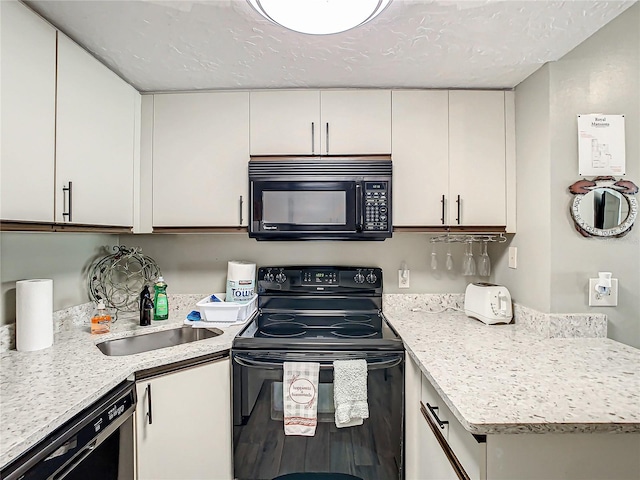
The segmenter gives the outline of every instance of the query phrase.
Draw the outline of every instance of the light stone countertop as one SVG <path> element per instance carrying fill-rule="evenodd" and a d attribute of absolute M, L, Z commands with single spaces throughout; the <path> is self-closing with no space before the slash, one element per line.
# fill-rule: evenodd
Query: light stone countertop
<path fill-rule="evenodd" d="M 476 434 L 542 432 L 640 432 L 640 350 L 603 338 L 549 338 L 523 325 L 485 325 L 460 313 L 428 314 L 425 309 L 441 309 L 443 305 L 459 305 L 461 295 L 441 295 L 437 302 L 417 311 L 410 310 L 419 296 L 388 295 L 384 300 L 384 313 L 403 339 L 407 350 L 467 430 Z M 170 320 L 153 323 L 150 327 L 139 327 L 136 319 L 119 319 L 107 335 L 92 336 L 83 321 L 57 329 L 53 347 L 35 352 L 4 351 L 0 358 L 0 466 L 5 465 L 137 371 L 230 349 L 233 338 L 243 325 L 230 327 L 221 336 L 196 342 L 123 357 L 109 357 L 102 354 L 94 345 L 105 340 L 178 327 L 183 323 L 184 316 L 202 295 L 171 298 L 172 311 Z M 602 328 L 588 319 L 587 328 L 601 333 Z"/>
<path fill-rule="evenodd" d="M 0 463 L 2 467 L 94 402 L 137 371 L 149 368 L 229 350 L 234 336 L 244 325 L 227 327 L 220 336 L 195 342 L 127 356 L 111 357 L 102 354 L 94 344 L 107 340 L 179 327 L 183 324 L 184 316 L 174 311 L 168 320 L 152 322 L 152 326 L 140 327 L 135 319 L 120 319 L 112 325 L 110 334 L 90 335 L 89 326 L 79 325 L 71 326 L 55 334 L 53 347 L 33 352 L 4 351 L 0 358 Z"/>
<path fill-rule="evenodd" d="M 640 432 L 640 350 L 606 338 L 548 338 L 522 325 L 486 325 L 461 313 L 450 310 L 440 314 L 426 313 L 433 305 L 414 311 L 406 304 L 387 305 L 383 312 L 403 339 L 406 349 L 464 427 L 473 434 L 516 433 L 616 432 Z"/>

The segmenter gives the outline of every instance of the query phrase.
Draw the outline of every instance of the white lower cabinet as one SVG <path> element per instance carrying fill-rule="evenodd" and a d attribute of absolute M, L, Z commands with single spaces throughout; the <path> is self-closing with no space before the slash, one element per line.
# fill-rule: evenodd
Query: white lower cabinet
<path fill-rule="evenodd" d="M 138 480 L 224 480 L 232 478 L 232 443 L 230 369 L 229 359 L 225 358 L 201 365 L 137 381 L 136 390 L 138 401 L 136 412 L 136 466 Z"/>
<path fill-rule="evenodd" d="M 640 434 L 584 433 L 500 434 L 475 436 L 467 431 L 452 413 L 431 383 L 422 373 L 416 363 L 407 355 L 405 378 L 406 425 L 405 432 L 405 480 L 471 479 L 476 480 L 530 480 L 637 479 L 640 471 Z M 439 419 L 444 425 L 438 425 Z"/>

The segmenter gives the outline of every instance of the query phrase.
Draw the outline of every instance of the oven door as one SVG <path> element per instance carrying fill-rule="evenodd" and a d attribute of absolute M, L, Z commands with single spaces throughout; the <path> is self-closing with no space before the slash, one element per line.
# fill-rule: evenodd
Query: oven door
<path fill-rule="evenodd" d="M 260 239 L 287 239 L 314 238 L 329 235 L 333 238 L 340 234 L 347 235 L 362 231 L 362 224 L 360 208 L 362 204 L 362 190 L 359 183 L 352 181 L 344 181 L 254 180 L 251 184 L 251 214 L 249 236 Z"/>
<path fill-rule="evenodd" d="M 403 401 L 403 352 L 286 352 L 280 351 L 258 352 L 232 351 L 234 382 L 234 478 L 245 480 L 271 479 L 290 473 L 309 473 L 324 472 L 348 474 L 364 480 L 390 479 L 395 480 L 402 478 Z M 285 436 L 283 420 L 283 361 L 316 361 L 321 363 L 318 390 L 318 421 L 315 437 Z M 367 359 L 368 366 L 367 385 L 369 416 L 360 427 L 336 428 L 333 395 L 333 360 Z"/>

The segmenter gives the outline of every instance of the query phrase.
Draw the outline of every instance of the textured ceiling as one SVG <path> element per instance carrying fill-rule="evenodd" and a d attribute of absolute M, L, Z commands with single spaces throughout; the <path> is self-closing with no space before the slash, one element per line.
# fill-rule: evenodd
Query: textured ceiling
<path fill-rule="evenodd" d="M 313 36 L 296 33 L 270 23 L 254 11 L 245 0 L 171 1 L 79 1 L 40 0 L 25 2 L 142 91 L 218 89 L 369 87 L 392 88 L 512 88 L 546 62 L 558 59 L 632 5 L 635 1 L 462 0 L 458 1 L 396 0 L 371 23 L 354 30 L 329 36 Z"/>

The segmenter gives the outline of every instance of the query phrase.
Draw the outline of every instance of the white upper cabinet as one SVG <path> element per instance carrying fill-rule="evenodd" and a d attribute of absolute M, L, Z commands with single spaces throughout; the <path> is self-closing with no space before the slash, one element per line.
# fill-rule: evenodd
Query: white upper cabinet
<path fill-rule="evenodd" d="M 393 92 L 392 107 L 393 134 L 392 138 L 393 180 L 393 226 L 431 226 L 444 225 L 446 221 L 443 203 L 448 195 L 449 168 L 448 137 L 448 91 L 427 90 L 419 91 L 404 90 Z"/>
<path fill-rule="evenodd" d="M 297 91 L 280 91 L 274 92 L 258 91 L 250 93 L 250 135 L 251 153 L 258 155 L 293 155 L 320 154 L 320 92 L 316 90 L 299 90 Z"/>
<path fill-rule="evenodd" d="M 0 216 L 2 220 L 49 222 L 54 221 L 54 181 L 55 103 L 56 42 L 56 30 L 18 1 L 1 1 L 0 5 L 1 29 L 1 97 L 2 101 L 1 116 L 1 179 Z"/>
<path fill-rule="evenodd" d="M 506 205 L 506 134 L 505 111 L 505 93 L 501 91 L 463 91 L 457 90 L 449 92 L 449 154 L 450 162 L 448 224 L 453 225 L 480 226 L 497 225 L 507 225 Z"/>
<path fill-rule="evenodd" d="M 391 92 L 387 90 L 358 90 L 336 91 L 299 90 L 295 91 L 265 91 L 251 92 L 250 110 L 251 114 L 250 143 L 251 155 L 258 155 L 390 154 L 391 149 Z"/>
<path fill-rule="evenodd" d="M 136 153 L 136 118 L 139 118 L 140 96 L 138 92 L 88 53 L 64 35 L 58 34 L 58 79 L 56 145 L 56 222 L 117 226 L 133 226 L 133 199 L 134 157 Z M 73 182 L 71 192 L 64 190 L 69 187 L 69 182 Z M 71 213 L 71 219 L 63 213 Z"/>
<path fill-rule="evenodd" d="M 215 92 L 208 93 L 160 94 L 154 96 L 153 165 L 153 227 L 199 226 L 210 227 L 247 226 L 248 188 L 247 172 L 249 156 L 249 92 Z"/>
<path fill-rule="evenodd" d="M 393 139 L 392 158 L 394 163 L 393 208 L 394 226 L 401 227 L 456 227 L 507 227 L 507 231 L 514 231 L 515 225 L 508 221 L 507 197 L 514 194 L 513 175 L 508 175 L 511 164 L 515 161 L 510 148 L 513 143 L 512 109 L 509 104 L 514 98 L 503 91 L 393 91 Z"/>
<path fill-rule="evenodd" d="M 389 154 L 391 150 L 391 90 L 354 90 L 352 91 L 322 91 L 321 96 L 321 137 L 323 141 L 321 147 L 321 154 Z"/>

